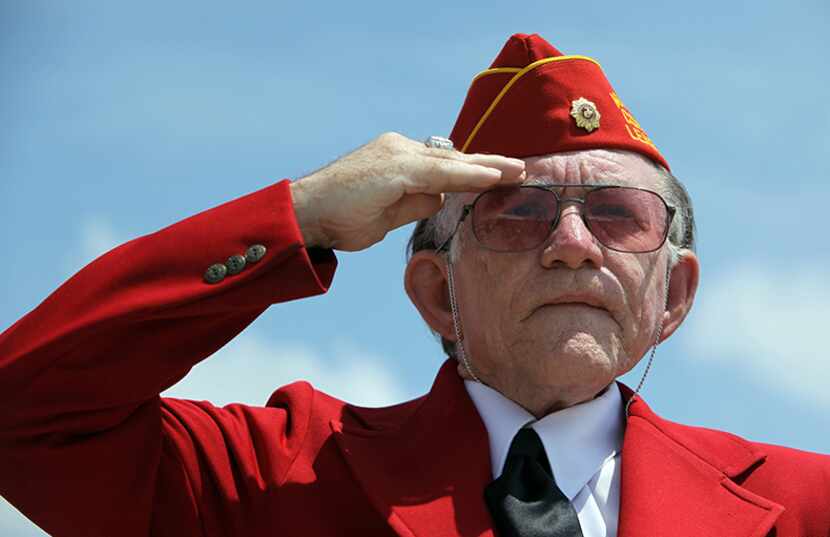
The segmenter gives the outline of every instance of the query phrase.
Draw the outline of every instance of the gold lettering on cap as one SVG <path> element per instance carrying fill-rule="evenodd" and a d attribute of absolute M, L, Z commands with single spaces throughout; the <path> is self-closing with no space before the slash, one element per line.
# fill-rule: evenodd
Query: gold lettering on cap
<path fill-rule="evenodd" d="M 612 99 L 620 111 L 626 122 L 626 129 L 631 138 L 635 140 L 646 144 L 656 149 L 654 144 L 646 133 L 641 127 L 634 117 L 621 101 L 615 92 L 611 92 L 610 95 Z"/>

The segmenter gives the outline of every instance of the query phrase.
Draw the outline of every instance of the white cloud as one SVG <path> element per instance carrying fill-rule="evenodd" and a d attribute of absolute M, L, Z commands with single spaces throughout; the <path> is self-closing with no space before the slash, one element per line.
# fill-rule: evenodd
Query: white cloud
<path fill-rule="evenodd" d="M 830 339 L 830 287 L 827 283 L 830 275 L 817 268 L 825 265 L 817 263 L 808 267 L 793 267 L 785 271 L 756 266 L 737 267 L 713 280 L 703 284 L 684 340 L 696 357 L 703 360 L 728 361 L 763 383 L 813 404 L 817 403 L 830 408 L 830 358 L 826 345 Z"/>
<path fill-rule="evenodd" d="M 184 380 L 163 394 L 168 396 L 209 400 L 218 405 L 234 402 L 262 405 L 276 388 L 297 380 L 308 380 L 317 388 L 346 401 L 365 406 L 383 406 L 403 401 L 415 395 L 406 392 L 393 364 L 346 341 L 333 341 L 323 353 L 306 343 L 272 341 L 248 331 L 240 335 L 215 354 L 194 368 Z"/>
<path fill-rule="evenodd" d="M 65 267 L 71 275 L 96 258 L 122 243 L 128 240 L 117 231 L 111 222 L 105 216 L 88 214 L 83 216 L 78 227 L 78 243 L 76 248 L 71 251 L 65 262 Z"/>

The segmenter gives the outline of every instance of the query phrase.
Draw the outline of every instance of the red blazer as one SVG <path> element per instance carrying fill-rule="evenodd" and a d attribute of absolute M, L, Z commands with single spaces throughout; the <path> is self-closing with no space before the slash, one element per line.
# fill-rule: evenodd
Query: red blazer
<path fill-rule="evenodd" d="M 331 251 L 305 250 L 295 219 L 287 182 L 282 182 L 118 247 L 86 267 L 0 336 L 0 493 L 45 530 L 55 536 L 190 536 L 359 535 L 436 537 L 492 535 L 491 520 L 483 500 L 483 487 L 491 480 L 487 433 L 450 360 L 443 366 L 429 395 L 381 410 L 353 407 L 299 382 L 277 390 L 264 408 L 235 405 L 218 408 L 209 403 L 160 398 L 158 394 L 235 336 L 271 304 L 325 292 L 337 264 Z M 639 399 L 632 404 L 623 446 L 620 537 L 830 536 L 830 457 L 747 441 L 727 433 L 685 426 L 660 419 Z M 265 258 L 215 285 L 203 282 L 205 268 L 256 243 L 268 248 Z"/>

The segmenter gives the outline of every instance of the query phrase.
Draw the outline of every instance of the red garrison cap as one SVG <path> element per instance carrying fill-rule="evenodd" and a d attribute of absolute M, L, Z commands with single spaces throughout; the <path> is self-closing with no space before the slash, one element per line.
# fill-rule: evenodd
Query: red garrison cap
<path fill-rule="evenodd" d="M 598 61 L 584 56 L 564 55 L 537 34 L 516 34 L 511 36 L 490 67 L 474 78 L 450 137 L 457 149 L 469 153 L 494 153 L 515 157 L 525 157 L 561 152 L 598 148 L 630 150 L 642 154 L 668 169 L 668 164 L 634 117 L 621 101 L 603 73 Z"/>

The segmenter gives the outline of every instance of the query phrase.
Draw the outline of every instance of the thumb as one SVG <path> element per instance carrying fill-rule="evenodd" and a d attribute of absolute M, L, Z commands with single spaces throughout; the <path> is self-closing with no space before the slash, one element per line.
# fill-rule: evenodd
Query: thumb
<path fill-rule="evenodd" d="M 444 201 L 444 194 L 411 194 L 403 197 L 394 204 L 386 209 L 390 228 L 396 228 L 418 220 L 430 217 L 437 213 L 443 205 Z"/>

